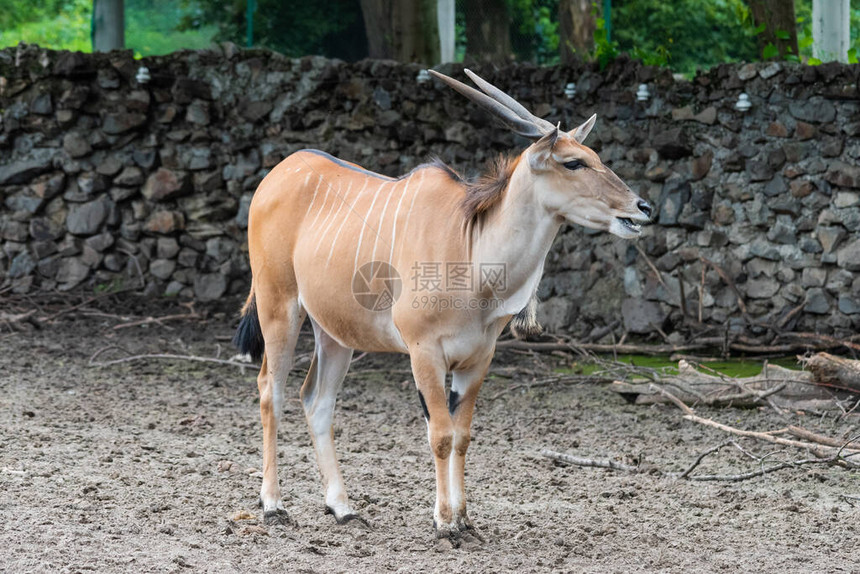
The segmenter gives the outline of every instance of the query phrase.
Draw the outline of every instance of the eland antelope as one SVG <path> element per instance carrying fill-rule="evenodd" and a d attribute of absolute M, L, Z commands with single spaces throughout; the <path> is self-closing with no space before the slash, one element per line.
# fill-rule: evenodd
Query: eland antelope
<path fill-rule="evenodd" d="M 427 428 L 437 487 L 433 518 L 437 536 L 458 540 L 462 535 L 479 537 L 467 515 L 464 488 L 464 466 L 476 397 L 490 365 L 498 337 L 511 320 L 520 331 L 535 328 L 535 294 L 547 254 L 562 223 L 571 222 L 629 239 L 637 236 L 653 210 L 601 162 L 597 154 L 582 143 L 595 124 L 595 115 L 568 133 L 534 115 L 509 96 L 466 69 L 466 73 L 482 91 L 433 71 L 434 76 L 499 118 L 515 132 L 534 142 L 519 155 L 498 161 L 495 169 L 475 182 L 464 181 L 452 169 L 438 162 L 420 166 L 398 179 L 384 176 L 315 150 L 301 150 L 284 159 L 260 183 L 250 207 L 247 237 L 253 284 L 234 340 L 241 351 L 263 360 L 258 379 L 263 435 L 263 477 L 261 496 L 266 524 L 290 522 L 281 500 L 277 466 L 276 439 L 287 377 L 294 363 L 294 351 L 302 323 L 309 316 L 315 339 L 314 354 L 300 393 L 323 482 L 327 510 L 340 524 L 359 517 L 350 505 L 335 453 L 332 428 L 335 400 L 355 350 L 408 353 Z M 451 373 L 451 385 L 446 397 L 446 375 Z"/>

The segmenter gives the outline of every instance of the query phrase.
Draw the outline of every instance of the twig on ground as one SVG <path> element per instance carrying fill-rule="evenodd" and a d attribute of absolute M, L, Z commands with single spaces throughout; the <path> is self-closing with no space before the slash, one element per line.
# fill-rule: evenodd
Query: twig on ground
<path fill-rule="evenodd" d="M 139 320 L 123 323 L 113 326 L 113 330 L 119 330 L 132 327 L 147 325 L 155 323 L 167 327 L 162 322 L 176 320 L 186 320 L 199 319 L 200 315 L 197 313 L 192 311 L 191 313 L 173 314 L 160 317 L 154 317 L 150 316 Z"/>
<path fill-rule="evenodd" d="M 787 439 L 776 435 L 790 433 L 789 427 L 766 432 L 751 431 L 740 429 L 696 415 L 686 404 L 667 390 L 656 385 L 651 385 L 669 399 L 684 412 L 683 418 L 699 424 L 713 428 L 739 436 L 761 440 L 775 444 L 805 449 L 815 456 L 820 459 L 828 459 L 834 456 L 839 458 L 833 462 L 842 466 L 849 466 L 856 467 L 856 464 L 848 462 L 842 455 L 842 451 L 847 451 L 849 456 L 855 456 L 860 454 L 860 449 L 848 449 L 847 445 L 852 443 L 855 439 L 843 444 L 834 454 L 834 447 L 808 442 Z"/>
<path fill-rule="evenodd" d="M 632 466 L 608 460 L 601 460 L 579 457 L 546 449 L 542 449 L 539 453 L 543 456 L 558 461 L 578 466 L 587 467 L 602 468 L 632 472 L 641 472 L 640 468 L 636 466 Z"/>
<path fill-rule="evenodd" d="M 91 358 L 88 364 L 91 366 L 100 367 L 110 366 L 123 363 L 145 360 L 176 360 L 211 363 L 234 366 L 242 368 L 254 367 L 258 368 L 261 366 L 254 363 L 195 356 L 193 355 L 182 355 L 167 353 L 156 353 L 152 354 L 144 354 L 136 355 L 105 361 L 96 361 Z"/>
<path fill-rule="evenodd" d="M 701 453 L 689 467 L 677 476 L 678 479 L 686 479 L 694 469 L 699 466 L 704 459 L 711 454 L 717 452 L 723 448 L 732 444 L 733 440 L 711 448 Z"/>

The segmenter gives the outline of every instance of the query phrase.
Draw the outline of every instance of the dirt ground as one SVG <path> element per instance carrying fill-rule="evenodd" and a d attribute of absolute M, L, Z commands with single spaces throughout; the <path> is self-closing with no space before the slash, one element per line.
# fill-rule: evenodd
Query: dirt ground
<path fill-rule="evenodd" d="M 340 526 L 323 512 L 322 490 L 298 395 L 301 373 L 292 376 L 279 443 L 280 476 L 286 507 L 298 526 L 262 526 L 257 503 L 261 477 L 261 432 L 254 370 L 200 362 L 145 360 L 98 368 L 87 365 L 95 351 L 113 345 L 134 353 L 174 353 L 231 357 L 232 302 L 207 312 L 206 320 L 176 321 L 115 330 L 113 326 L 145 316 L 185 312 L 181 309 L 132 307 L 117 318 L 104 303 L 83 306 L 44 328 L 0 333 L 0 570 L 7 572 L 653 572 L 860 572 L 858 532 L 860 477 L 857 473 L 818 465 L 785 470 L 748 481 L 708 483 L 561 465 L 538 455 L 541 448 L 629 463 L 640 460 L 667 471 L 682 471 L 702 451 L 727 440 L 726 434 L 682 420 L 678 410 L 667 406 L 633 406 L 598 385 L 569 384 L 528 388 L 526 375 L 490 378 L 479 399 L 466 472 L 470 514 L 487 542 L 454 548 L 433 538 L 434 479 L 424 423 L 405 357 L 368 355 L 355 362 L 340 397 L 335 423 L 340 460 L 352 501 L 374 527 Z M 699 414 L 744 428 L 768 431 L 788 424 L 771 410 L 698 409 Z M 757 464 L 732 447 L 707 458 L 697 473 L 728 473 L 754 470 Z M 494 367 L 496 373 L 564 366 L 564 359 L 498 352 Z M 789 421 L 835 437 L 856 429 L 858 419 L 792 414 Z M 771 460 L 803 458 L 804 454 L 742 442 L 750 451 L 775 453 Z M 111 348 L 98 359 L 122 358 L 120 350 Z M 311 349 L 310 333 L 300 341 L 301 354 Z"/>

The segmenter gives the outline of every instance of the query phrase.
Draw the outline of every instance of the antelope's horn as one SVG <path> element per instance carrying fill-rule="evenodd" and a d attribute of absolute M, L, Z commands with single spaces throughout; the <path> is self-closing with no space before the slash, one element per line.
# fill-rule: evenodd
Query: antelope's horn
<path fill-rule="evenodd" d="M 480 77 L 469 69 L 465 69 L 464 72 L 481 90 L 491 97 L 511 110 L 524 120 L 532 122 L 539 127 L 544 134 L 552 131 L 557 128 L 548 121 L 534 115 L 521 104 L 509 95 Z"/>
<path fill-rule="evenodd" d="M 529 139 L 536 140 L 546 135 L 535 122 L 523 118 L 506 106 L 485 94 L 454 79 L 430 69 L 431 74 L 458 92 L 487 109 L 509 126 L 513 131 Z"/>

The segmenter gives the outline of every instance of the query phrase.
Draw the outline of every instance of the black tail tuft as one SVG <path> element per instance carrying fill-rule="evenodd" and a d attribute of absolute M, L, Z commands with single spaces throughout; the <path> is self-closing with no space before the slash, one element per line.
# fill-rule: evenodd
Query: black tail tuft
<path fill-rule="evenodd" d="M 252 297 L 250 302 L 245 308 L 235 335 L 232 342 L 242 353 L 250 355 L 254 361 L 260 361 L 263 356 L 265 346 L 257 311 L 255 299 Z"/>

